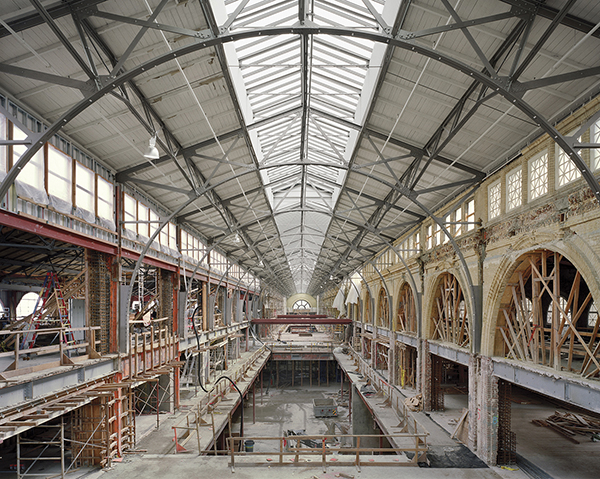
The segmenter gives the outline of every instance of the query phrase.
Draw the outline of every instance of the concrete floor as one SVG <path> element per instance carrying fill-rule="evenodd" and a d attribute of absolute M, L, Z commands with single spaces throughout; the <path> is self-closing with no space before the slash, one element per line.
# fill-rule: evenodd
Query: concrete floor
<path fill-rule="evenodd" d="M 90 479 L 102 478 L 107 479 L 148 479 L 149 477 L 165 479 L 179 479 L 183 477 L 211 477 L 217 479 L 228 477 L 239 479 L 278 479 L 287 478 L 310 479 L 335 479 L 339 478 L 374 479 L 381 479 L 387 477 L 400 477 L 404 479 L 436 479 L 441 478 L 464 479 L 498 479 L 502 477 L 523 477 L 521 476 L 500 476 L 494 469 L 427 469 L 410 467 L 398 468 L 371 466 L 363 467 L 360 473 L 353 467 L 343 467 L 329 466 L 325 472 L 319 467 L 301 465 L 248 467 L 237 466 L 233 475 L 227 464 L 227 458 L 205 456 L 203 457 L 182 455 L 170 456 L 167 461 L 163 456 L 152 456 L 146 455 L 129 459 L 107 471 L 87 476 Z"/>
<path fill-rule="evenodd" d="M 251 465 L 238 461 L 233 475 L 231 470 L 228 456 L 198 456 L 195 452 L 174 454 L 172 426 L 186 413 L 194 398 L 185 401 L 184 408 L 174 414 L 164 413 L 160 415 L 160 428 L 156 430 L 156 417 L 152 415 L 139 416 L 137 420 L 138 437 L 146 436 L 139 440 L 136 449 L 139 453 L 127 454 L 121 462 L 115 462 L 111 468 L 103 471 L 84 468 L 72 472 L 66 477 L 93 479 L 146 479 L 150 477 L 164 479 L 205 476 L 220 479 L 226 477 L 241 479 L 280 479 L 284 478 L 319 479 L 355 478 L 360 479 L 380 479 L 388 476 L 421 479 L 453 478 L 460 479 L 527 479 L 522 471 L 503 470 L 499 468 L 471 469 L 446 468 L 442 469 L 406 467 L 363 466 L 360 472 L 354 467 L 339 466 L 330 461 L 324 473 L 319 457 L 303 456 L 301 463 L 286 462 L 284 466 Z M 317 397 L 323 398 L 338 393 L 339 384 L 329 386 L 319 386 L 281 390 L 275 389 L 265 390 L 262 399 L 257 393 L 256 404 L 256 423 L 252 424 L 252 401 L 247 401 L 245 411 L 245 435 L 278 436 L 286 429 L 305 429 L 308 434 L 325 434 L 332 420 L 315 418 L 312 413 L 312 398 Z M 255 451 L 265 451 L 265 456 L 254 456 L 265 463 L 269 452 L 277 450 L 267 441 L 255 443 Z M 337 421 L 347 424 L 347 409 L 340 406 Z M 57 467 L 47 464 L 44 471 L 36 471 L 50 474 Z M 14 478 L 17 474 L 11 473 L 0 477 Z M 441 442 L 454 443 L 448 437 Z"/>
<path fill-rule="evenodd" d="M 512 412 L 512 430 L 516 433 L 517 443 L 517 453 L 542 471 L 541 477 L 550 477 L 554 479 L 596 479 L 600 477 L 600 442 L 593 442 L 585 436 L 576 436 L 581 444 L 575 444 L 552 430 L 534 425 L 530 420 L 537 419 L 545 419 L 556 411 L 567 411 L 539 395 L 523 390 L 515 389 L 513 393 Z M 431 419 L 451 434 L 456 427 L 456 423 L 467 406 L 468 398 L 467 394 L 445 394 L 444 398 L 446 409 L 442 411 L 429 413 Z"/>
<path fill-rule="evenodd" d="M 532 394 L 513 395 L 512 414 L 512 430 L 516 433 L 517 441 L 517 453 L 523 456 L 555 479 L 596 479 L 600 477 L 600 442 L 592 442 L 589 437 L 580 435 L 575 437 L 581 444 L 575 444 L 556 432 L 544 427 L 537 426 L 530 421 L 534 419 L 545 419 L 556 411 L 567 411 L 540 396 Z"/>
<path fill-rule="evenodd" d="M 526 479 L 530 477 L 522 470 L 502 469 L 498 467 L 486 468 L 426 468 L 377 466 L 376 461 L 386 456 L 373 456 L 374 465 L 362 467 L 360 472 L 354 467 L 341 466 L 330 460 L 324 472 L 318 456 L 304 456 L 299 463 L 287 462 L 283 465 L 251 465 L 244 462 L 255 458 L 266 464 L 269 454 L 278 450 L 278 442 L 258 440 L 253 449 L 265 455 L 243 457 L 236 461 L 235 475 L 231 471 L 229 458 L 222 456 L 198 456 L 196 452 L 174 454 L 173 427 L 193 406 L 195 400 L 192 389 L 189 394 L 182 394 L 182 409 L 172 414 L 164 413 L 160 415 L 160 428 L 156 430 L 156 415 L 139 416 L 137 420 L 138 442 L 135 453 L 126 455 L 121 462 L 115 462 L 110 469 L 102 471 L 86 468 L 71 472 L 67 477 L 97 479 L 173 478 L 206 476 L 218 479 L 231 476 L 240 479 L 280 479 L 284 478 L 321 479 L 345 478 L 380 479 L 388 476 L 407 478 L 477 478 Z M 553 431 L 533 425 L 531 419 L 544 419 L 560 408 L 540 396 L 525 392 L 516 392 L 514 396 L 512 429 L 517 435 L 517 452 L 554 479 L 590 479 L 600 477 L 600 444 L 582 439 L 578 446 Z M 315 398 L 327 398 L 337 395 L 340 385 L 333 383 L 329 386 L 308 386 L 283 389 L 265 388 L 262 397 L 258 389 L 255 401 L 255 424 L 253 420 L 252 398 L 245 402 L 245 436 L 279 437 L 287 429 L 304 429 L 307 434 L 331 434 L 332 423 L 348 424 L 348 409 L 340 405 L 336 419 L 314 418 L 311 401 Z M 439 451 L 454 450 L 459 443 L 450 437 L 467 403 L 468 395 L 449 390 L 445 397 L 446 411 L 430 413 L 417 413 L 417 418 L 430 433 L 428 443 Z M 17 477 L 14 472 L 0 471 L 0 479 Z M 50 474 L 55 467 L 47 463 L 44 472 Z M 405 390 L 407 396 L 413 395 L 415 391 Z"/>
<path fill-rule="evenodd" d="M 249 403 L 245 411 L 245 436 L 282 436 L 286 430 L 305 430 L 306 435 L 319 435 L 331 433 L 334 423 L 349 425 L 347 408 L 338 405 L 338 416 L 334 418 L 314 418 L 312 403 L 313 399 L 325 399 L 338 395 L 339 385 L 331 386 L 317 386 L 300 388 L 272 389 L 261 398 L 257 390 L 256 405 L 256 423 L 252 423 L 252 407 Z M 255 452 L 270 451 L 277 451 L 280 443 L 271 441 L 257 441 L 254 447 Z"/>
<path fill-rule="evenodd" d="M 233 477 L 240 479 L 276 479 L 289 478 L 312 479 L 332 479 L 336 478 L 377 479 L 390 476 L 406 478 L 507 479 L 524 479 L 528 477 L 523 472 L 497 468 L 471 469 L 446 468 L 442 469 L 408 467 L 362 466 L 360 473 L 356 467 L 342 467 L 330 461 L 324 472 L 318 456 L 304 456 L 299 464 L 286 461 L 284 465 L 256 465 L 244 464 L 244 459 L 238 459 L 233 476 L 228 457 L 200 456 L 193 454 L 174 454 L 168 431 L 171 418 L 167 417 L 162 423 L 159 431 L 152 432 L 138 444 L 137 449 L 149 452 L 128 455 L 121 463 L 115 463 L 111 469 L 101 473 L 94 473 L 85 477 L 108 479 L 132 479 L 152 477 L 169 478 L 204 475 L 216 478 Z M 339 392 L 339 383 L 328 386 L 318 386 L 289 389 L 266 389 L 262 397 L 257 392 L 255 413 L 256 423 L 252 421 L 252 401 L 247 401 L 245 411 L 245 436 L 280 436 L 286 429 L 305 429 L 307 434 L 324 434 L 335 420 L 315 418 L 312 412 L 312 399 L 329 397 Z M 271 452 L 275 452 L 278 446 L 268 441 L 256 441 L 254 451 L 266 453 L 253 458 L 266 462 Z M 347 424 L 347 409 L 340 406 L 336 422 Z M 453 443 L 448 434 L 441 432 L 447 436 L 446 442 Z M 152 422 L 152 418 L 142 419 Z"/>

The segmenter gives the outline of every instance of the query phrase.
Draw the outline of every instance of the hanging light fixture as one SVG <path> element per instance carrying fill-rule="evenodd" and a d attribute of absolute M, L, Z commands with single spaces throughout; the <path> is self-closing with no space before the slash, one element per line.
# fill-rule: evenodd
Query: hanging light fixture
<path fill-rule="evenodd" d="M 158 150 L 155 145 L 157 137 L 155 133 L 149 141 L 149 145 L 146 151 L 143 156 L 146 158 L 151 159 L 159 159 L 160 155 Z"/>
<path fill-rule="evenodd" d="M 241 241 L 241 239 L 238 233 L 236 233 L 234 239 L 234 243 L 239 244 Z"/>
<path fill-rule="evenodd" d="M 262 260 L 262 258 L 259 262 L 258 266 L 262 268 L 263 266 L 264 268 L 264 264 Z"/>

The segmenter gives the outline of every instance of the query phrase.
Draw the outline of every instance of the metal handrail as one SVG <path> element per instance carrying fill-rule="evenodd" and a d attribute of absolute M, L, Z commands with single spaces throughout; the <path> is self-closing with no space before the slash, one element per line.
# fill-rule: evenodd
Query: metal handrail
<path fill-rule="evenodd" d="M 286 457 L 290 456 L 292 462 L 298 463 L 301 455 L 321 456 L 321 466 L 326 469 L 328 456 L 336 455 L 336 466 L 353 465 L 359 468 L 364 465 L 391 465 L 418 466 L 419 462 L 425 461 L 426 453 L 428 449 L 426 441 L 427 433 L 409 433 L 405 433 L 370 435 L 351 435 L 347 434 L 319 435 L 304 435 L 281 437 L 227 437 L 232 472 L 234 472 L 236 456 L 262 456 L 269 455 L 278 456 L 278 462 L 266 462 L 271 465 L 283 465 Z M 414 446 L 389 448 L 379 447 L 361 447 L 361 438 L 375 438 L 380 439 L 405 438 L 414 439 Z M 277 441 L 279 445 L 279 451 L 238 451 L 237 443 L 245 444 L 249 441 Z M 409 452 L 414 454 L 411 460 L 405 462 L 395 461 L 373 461 L 373 453 L 394 452 L 398 454 Z M 347 447 L 333 447 L 326 442 L 335 438 L 351 438 L 355 446 Z M 302 441 L 311 440 L 320 444 L 320 447 L 303 447 Z M 370 455 L 370 461 L 361 461 L 361 455 Z M 343 457 L 354 458 L 344 463 Z M 289 445 L 296 441 L 295 448 Z"/>

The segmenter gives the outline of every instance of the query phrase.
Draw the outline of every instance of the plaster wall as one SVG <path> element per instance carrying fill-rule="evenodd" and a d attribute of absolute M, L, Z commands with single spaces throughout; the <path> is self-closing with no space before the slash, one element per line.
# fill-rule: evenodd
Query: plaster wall
<path fill-rule="evenodd" d="M 556 158 L 559 152 L 550 138 L 544 135 L 524 149 L 520 156 L 483 181 L 472 196 L 457 197 L 454 202 L 434 214 L 443 219 L 453 208 L 464 207 L 474 197 L 476 227 L 455 238 L 464 261 L 449 243 L 426 248 L 426 240 L 431 219 L 427 220 L 395 243 L 398 247 L 416 233 L 420 235 L 420 251 L 405 259 L 408 269 L 393 255 L 392 264 L 380 262 L 377 257 L 363 268 L 362 313 L 365 319 L 366 303 L 370 297 L 371 323 L 377 324 L 379 294 L 385 283 L 392 307 L 391 330 L 395 325 L 401 287 L 407 281 L 416 285 L 415 297 L 421 309 L 417 339 L 419 377 L 417 390 L 423 394 L 426 409 L 431 400 L 430 371 L 430 344 L 455 350 L 458 345 L 449 345 L 433 340 L 432 314 L 437 306 L 435 295 L 441 277 L 445 272 L 454 275 L 462 288 L 472 334 L 470 348 L 460 348 L 469 356 L 469 445 L 482 459 L 491 464 L 496 460 L 498 421 L 497 413 L 498 377 L 494 372 L 494 356 L 497 326 L 502 297 L 519 258 L 528 252 L 543 250 L 560 253 L 577 269 L 588 286 L 596 304 L 600 304 L 600 210 L 588 185 L 580 178 L 563 186 L 558 187 Z M 531 201 L 529 170 L 530 160 L 544 151 L 548 156 L 547 193 Z M 596 99 L 557 125 L 560 132 L 567 135 L 582 124 L 600 108 L 600 100 Z M 522 204 L 509 210 L 506 198 L 507 175 L 520 168 L 522 172 Z M 502 196 L 500 216 L 489 218 L 488 187 L 497 182 L 501 185 Z M 551 373 L 565 380 L 572 380 L 575 374 L 555 369 Z M 539 375 L 548 375 L 547 367 L 527 363 L 528 370 L 539 371 Z M 403 335 L 389 334 L 391 351 L 403 339 Z M 389 378 L 398 377 L 395 361 L 390 361 Z M 578 379 L 590 384 L 590 388 L 597 389 L 598 379 Z M 583 159 L 592 167 L 589 150 L 583 150 Z M 582 135 L 582 142 L 590 141 L 589 131 Z M 476 299 L 479 291 L 482 299 L 480 308 Z M 372 328 L 376 340 L 379 328 Z M 359 331 L 366 331 L 363 323 Z"/>

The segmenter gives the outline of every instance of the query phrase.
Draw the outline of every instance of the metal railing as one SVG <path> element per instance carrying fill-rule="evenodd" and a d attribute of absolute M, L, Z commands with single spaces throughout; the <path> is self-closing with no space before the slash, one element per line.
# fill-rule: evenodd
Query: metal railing
<path fill-rule="evenodd" d="M 32 354 L 39 356 L 59 353 L 61 364 L 65 362 L 64 357 L 71 351 L 86 348 L 85 354 L 91 358 L 100 357 L 95 347 L 101 342 L 96 340 L 95 332 L 101 329 L 98 325 L 81 328 L 72 328 L 62 327 L 42 329 L 22 330 L 4 330 L 0 331 L 0 338 L 9 336 L 14 348 L 13 351 L 1 352 L 0 357 L 14 357 L 14 362 L 9 366 L 9 370 L 18 370 L 22 365 L 22 356 L 28 357 Z M 58 344 L 27 348 L 21 348 L 22 337 L 52 335 L 59 339 Z M 60 338 L 72 337 L 73 332 L 85 332 L 86 340 L 79 342 L 74 340 L 66 342 Z"/>
<path fill-rule="evenodd" d="M 213 411 L 221 401 L 232 389 L 231 383 L 223 381 L 215 383 L 214 388 L 210 389 L 209 393 L 204 395 L 191 411 L 185 416 L 172 428 L 174 432 L 175 453 L 183 451 L 183 447 L 193 436 L 194 432 L 196 433 L 198 442 L 198 454 L 202 453 L 200 441 L 200 428 L 204 426 L 212 426 L 212 441 L 216 446 L 216 440 L 217 432 L 215 428 Z M 242 366 L 232 371 L 226 371 L 227 375 L 232 379 L 234 383 L 239 384 L 246 378 L 249 372 L 261 358 L 270 356 L 270 350 L 265 346 L 263 346 L 252 353 L 250 357 L 244 361 Z M 211 424 L 206 420 L 210 414 Z M 248 384 L 248 389 L 252 382 L 251 380 Z M 178 436 L 178 430 L 182 431 Z"/>
<path fill-rule="evenodd" d="M 261 460 L 253 461 L 244 460 L 243 464 L 252 464 L 287 465 L 291 462 L 297 465 L 300 461 L 300 456 L 310 456 L 313 463 L 315 456 L 320 458 L 321 465 L 325 471 L 327 465 L 335 462 L 335 466 L 355 466 L 360 471 L 361 466 L 418 466 L 418 463 L 424 461 L 427 450 L 426 433 L 399 433 L 383 435 L 304 435 L 281 437 L 227 437 L 232 472 L 234 472 L 237 458 L 252 456 L 276 456 L 276 461 Z M 270 441 L 278 443 L 278 451 L 240 451 L 240 445 L 244 445 L 248 441 Z M 380 441 L 384 438 L 388 440 L 398 439 L 406 441 L 407 445 L 396 447 L 367 447 L 361 446 L 361 439 L 376 439 Z M 353 445 L 349 447 L 332 445 L 327 442 L 336 439 L 350 439 Z M 308 440 L 320 445 L 319 447 L 309 447 L 305 445 Z M 407 453 L 412 454 L 412 458 L 406 455 L 406 460 L 402 461 L 398 456 Z"/>

